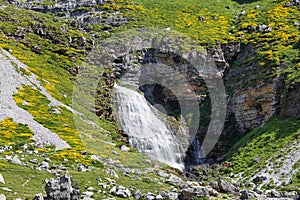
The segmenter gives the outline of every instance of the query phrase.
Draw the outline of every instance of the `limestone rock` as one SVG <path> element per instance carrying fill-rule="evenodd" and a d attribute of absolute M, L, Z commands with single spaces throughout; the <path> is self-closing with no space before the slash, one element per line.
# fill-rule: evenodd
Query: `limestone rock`
<path fill-rule="evenodd" d="M 239 190 L 232 184 L 224 180 L 220 179 L 218 182 L 218 186 L 219 186 L 221 192 L 229 192 L 236 195 L 239 195 Z"/>
<path fill-rule="evenodd" d="M 39 193 L 41 194 L 36 194 L 33 200 L 44 200 L 43 194 Z"/>
<path fill-rule="evenodd" d="M 6 200 L 6 196 L 4 194 L 0 194 L 0 200 Z"/>
<path fill-rule="evenodd" d="M 49 198 L 55 200 L 65 199 L 66 200 L 79 200 L 80 198 L 80 191 L 73 188 L 72 187 L 71 182 L 71 178 L 68 172 L 66 175 L 60 177 L 54 178 L 49 179 L 51 180 L 46 180 L 46 184 L 45 189 L 47 194 L 47 198 Z"/>
<path fill-rule="evenodd" d="M 0 183 L 6 184 L 5 183 L 5 181 L 1 173 L 0 176 Z"/>

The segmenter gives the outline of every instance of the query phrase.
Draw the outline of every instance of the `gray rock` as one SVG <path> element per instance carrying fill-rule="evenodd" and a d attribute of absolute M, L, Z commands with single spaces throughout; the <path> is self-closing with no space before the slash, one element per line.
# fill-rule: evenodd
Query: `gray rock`
<path fill-rule="evenodd" d="M 275 190 L 271 190 L 270 194 L 272 198 L 273 197 L 277 197 L 276 198 L 282 197 L 281 196 L 279 192 Z"/>
<path fill-rule="evenodd" d="M 179 177 L 174 175 L 172 175 L 165 181 L 168 183 L 172 185 L 179 186 L 177 185 L 181 185 L 182 181 L 183 180 Z"/>
<path fill-rule="evenodd" d="M 36 194 L 34 198 L 34 200 L 44 200 L 43 194 L 41 192 L 40 194 Z"/>
<path fill-rule="evenodd" d="M 142 194 L 140 190 L 136 190 L 133 196 L 134 196 L 135 199 L 141 199 L 142 198 Z"/>
<path fill-rule="evenodd" d="M 162 177 L 169 177 L 169 174 L 166 173 L 162 171 L 158 171 L 160 172 L 157 172 L 157 176 L 158 175 Z"/>
<path fill-rule="evenodd" d="M 155 199 L 158 200 L 162 200 L 163 198 L 160 194 L 156 196 Z"/>
<path fill-rule="evenodd" d="M 105 173 L 115 177 L 118 178 L 119 178 L 118 174 L 112 169 L 107 169 L 106 168 Z"/>
<path fill-rule="evenodd" d="M 122 145 L 120 149 L 121 149 L 121 151 L 127 152 L 131 149 L 127 147 L 128 146 Z"/>
<path fill-rule="evenodd" d="M 45 170 L 49 169 L 49 163 L 44 161 L 43 161 L 39 167 L 41 170 Z"/>
<path fill-rule="evenodd" d="M 84 191 L 86 192 L 83 192 L 84 197 L 87 198 L 88 198 L 94 195 L 94 192 L 88 191 Z"/>
<path fill-rule="evenodd" d="M 112 187 L 110 191 L 109 190 L 110 194 L 114 194 L 112 195 L 116 194 L 117 190 L 117 187 L 115 186 L 113 187 Z"/>
<path fill-rule="evenodd" d="M 249 199 L 250 197 L 248 190 L 242 190 L 241 193 L 241 199 Z"/>
<path fill-rule="evenodd" d="M 5 181 L 1 173 L 0 176 L 0 183 L 6 184 L 5 183 Z"/>
<path fill-rule="evenodd" d="M 90 191 L 95 191 L 95 188 L 91 187 L 88 187 L 87 190 Z"/>
<path fill-rule="evenodd" d="M 196 199 L 200 197 L 205 197 L 209 195 L 209 192 L 207 188 L 202 186 L 196 186 L 198 187 L 191 188 L 187 188 L 183 190 L 179 196 L 179 199 L 181 200 L 185 200 Z"/>
<path fill-rule="evenodd" d="M 218 181 L 218 185 L 220 189 L 220 191 L 225 192 L 229 192 L 236 195 L 239 195 L 239 190 L 232 184 L 228 182 L 221 179 Z"/>
<path fill-rule="evenodd" d="M 9 188 L 5 187 L 2 187 L 1 189 L 8 192 L 13 192 L 13 190 Z"/>
<path fill-rule="evenodd" d="M 13 157 L 11 161 L 13 163 L 18 165 L 22 165 L 22 164 L 17 155 Z"/>
<path fill-rule="evenodd" d="M 144 194 L 144 198 L 147 200 L 155 200 L 155 196 L 156 195 L 149 193 L 145 195 Z"/>
<path fill-rule="evenodd" d="M 110 190 L 110 194 L 112 194 L 122 198 L 127 198 L 131 196 L 130 190 L 128 189 L 123 186 L 115 186 Z"/>
<path fill-rule="evenodd" d="M 209 184 L 209 186 L 210 186 L 214 189 L 218 191 L 220 190 L 220 189 L 217 182 L 212 182 L 212 180 Z"/>
<path fill-rule="evenodd" d="M 166 195 L 164 196 L 166 199 L 175 200 L 178 198 L 178 193 L 174 192 L 166 192 Z"/>
<path fill-rule="evenodd" d="M 36 158 L 34 159 L 29 160 L 29 162 L 34 164 L 38 164 L 38 160 Z"/>
<path fill-rule="evenodd" d="M 0 200 L 6 200 L 6 196 L 4 194 L 0 194 Z"/>
<path fill-rule="evenodd" d="M 124 190 L 118 190 L 116 193 L 117 196 L 123 198 L 127 198 L 128 197 Z"/>
<path fill-rule="evenodd" d="M 59 200 L 63 199 L 68 200 L 79 200 L 80 198 L 80 191 L 73 188 L 72 187 L 71 182 L 71 178 L 69 173 L 66 173 L 66 175 L 56 178 L 51 178 L 50 180 L 46 180 L 46 184 L 45 189 L 47 194 L 47 198 L 55 200 Z"/>

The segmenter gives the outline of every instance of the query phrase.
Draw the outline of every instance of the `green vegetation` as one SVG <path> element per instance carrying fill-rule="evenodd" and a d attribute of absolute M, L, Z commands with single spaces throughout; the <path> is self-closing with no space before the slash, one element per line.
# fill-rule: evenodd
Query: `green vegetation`
<path fill-rule="evenodd" d="M 211 47 L 216 44 L 227 44 L 238 43 L 244 46 L 251 44 L 255 50 L 253 57 L 246 58 L 242 63 L 233 63 L 238 66 L 244 63 L 255 61 L 262 72 L 256 79 L 264 80 L 282 75 L 288 87 L 300 81 L 299 38 L 299 7 L 285 7 L 286 0 L 235 1 L 227 0 L 222 1 L 214 0 L 209 1 L 183 0 L 112 0 L 101 7 L 108 14 L 103 14 L 102 18 L 108 18 L 113 11 L 121 11 L 121 15 L 133 20 L 119 28 L 104 24 L 95 24 L 84 27 L 88 33 L 74 25 L 71 20 L 59 18 L 53 14 L 43 14 L 14 7 L 8 4 L 6 8 L 0 8 L 0 48 L 10 50 L 12 55 L 28 66 L 30 72 L 20 68 L 20 73 L 27 75 L 36 74 L 43 87 L 55 98 L 68 106 L 72 105 L 72 95 L 75 76 L 78 71 L 78 66 L 85 66 L 85 56 L 89 53 L 96 39 L 105 38 L 128 29 L 145 27 L 166 28 L 180 32 L 195 40 L 201 45 Z M 139 168 L 153 167 L 156 162 L 149 164 L 144 162 L 147 157 L 133 149 L 129 152 L 121 152 L 118 147 L 124 143 L 125 138 L 121 136 L 116 123 L 102 115 L 96 121 L 89 107 L 82 107 L 78 105 L 79 112 L 84 114 L 85 118 L 74 123 L 74 114 L 64 106 L 54 107 L 49 105 L 50 101 L 39 91 L 23 84 L 14 98 L 19 107 L 23 108 L 33 115 L 34 119 L 67 141 L 73 148 L 56 151 L 50 146 L 44 149 L 29 147 L 44 154 L 51 159 L 54 164 L 59 164 L 68 159 L 64 164 L 70 171 L 76 185 L 83 191 L 89 186 L 101 189 L 94 178 L 100 177 L 104 180 L 108 176 L 104 171 L 103 163 L 91 160 L 89 155 L 94 154 L 106 158 L 111 158 L 126 167 Z M 282 119 L 272 118 L 265 125 L 250 132 L 236 142 L 227 156 L 235 168 L 225 168 L 221 166 L 208 179 L 213 180 L 224 175 L 243 172 L 245 176 L 249 176 L 257 170 L 262 169 L 269 162 L 274 162 L 278 168 L 283 164 L 277 162 L 277 158 L 286 154 L 288 146 L 295 140 L 294 135 L 300 131 L 300 119 Z M 7 183 L 2 187 L 10 186 L 14 193 L 2 191 L 10 199 L 18 197 L 30 198 L 44 190 L 44 179 L 52 177 L 50 173 L 31 169 L 27 167 L 15 165 L 0 159 L 0 172 L 4 177 Z M 12 119 L 8 118 L 0 121 L 0 145 L 13 145 L 13 152 L 19 154 L 23 145 L 32 142 L 32 132 L 27 125 L 14 123 Z M 155 191 L 161 180 L 155 173 L 155 171 L 145 175 L 141 175 L 141 180 L 121 175 L 116 181 L 120 185 L 135 187 L 145 192 Z M 101 94 L 110 93 L 104 78 L 99 80 L 99 86 L 97 103 L 95 109 L 100 110 L 111 106 L 111 98 L 102 99 Z M 293 176 L 293 184 L 282 186 L 281 190 L 297 190 L 300 186 L 300 171 Z M 78 163 L 96 167 L 92 172 L 77 172 Z M 88 66 L 96 68 L 100 72 L 109 73 L 109 69 L 104 67 Z M 205 113 L 209 113 L 209 104 L 200 109 Z M 43 1 L 40 5 L 53 5 L 54 1 Z M 160 190 L 169 189 L 170 185 L 160 184 Z M 89 120 L 99 127 L 93 129 L 90 124 L 83 120 Z M 102 199 L 105 195 L 96 193 L 94 199 Z M 200 121 L 207 124 L 207 116 L 202 115 Z M 89 11 L 91 8 L 79 7 L 77 11 Z M 34 158 L 34 155 L 28 155 L 23 158 L 27 161 Z M 269 30 L 258 30 L 261 25 L 266 25 Z M 175 171 L 165 166 L 160 166 L 161 169 Z M 88 156 L 80 154 L 84 150 L 88 150 Z M 299 169 L 299 161 L 294 167 Z M 273 188 L 272 183 L 265 188 Z M 40 155 L 39 162 L 44 159 Z M 23 105 L 24 100 L 29 105 Z M 64 16 L 64 12 L 57 15 Z M 118 155 L 112 154 L 114 150 Z M 84 94 L 87 99 L 89 94 Z M 3 156 L 8 153 L 4 151 Z"/>
<path fill-rule="evenodd" d="M 25 144 L 29 143 L 32 141 L 31 138 L 33 134 L 33 133 L 27 125 L 20 124 L 13 122 L 14 121 L 10 118 L 6 118 L 0 122 L 0 144 L 10 146 L 10 145 L 13 146 L 14 149 L 17 150 L 22 146 Z"/>
<path fill-rule="evenodd" d="M 234 173 L 238 173 L 242 172 L 244 177 L 253 175 L 258 170 L 264 169 L 268 163 L 272 163 L 279 168 L 281 167 L 282 163 L 276 163 L 276 160 L 287 153 L 294 149 L 289 149 L 292 145 L 295 139 L 295 135 L 300 132 L 300 120 L 285 119 L 285 120 L 273 118 L 266 122 L 263 127 L 257 128 L 247 134 L 238 141 L 227 155 L 227 158 L 231 160 L 234 169 Z M 294 180 L 292 186 L 293 187 L 299 184 L 300 182 L 296 175 Z"/>

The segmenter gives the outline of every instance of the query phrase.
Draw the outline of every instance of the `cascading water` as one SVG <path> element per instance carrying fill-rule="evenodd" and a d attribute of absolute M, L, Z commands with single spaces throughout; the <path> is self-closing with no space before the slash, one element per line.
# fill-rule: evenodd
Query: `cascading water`
<path fill-rule="evenodd" d="M 132 147 L 136 148 L 141 152 L 145 153 L 157 160 L 178 169 L 183 170 L 183 161 L 186 149 L 186 144 L 179 138 L 188 138 L 186 130 L 179 125 L 176 130 L 169 124 L 165 116 L 153 106 L 147 102 L 143 95 L 133 90 L 115 84 L 114 89 L 114 99 L 116 110 L 115 114 L 124 132 L 129 135 L 129 142 Z"/>

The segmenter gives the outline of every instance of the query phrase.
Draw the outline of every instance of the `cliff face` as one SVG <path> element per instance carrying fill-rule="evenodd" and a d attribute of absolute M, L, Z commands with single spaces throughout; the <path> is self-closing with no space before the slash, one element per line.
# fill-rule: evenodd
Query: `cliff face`
<path fill-rule="evenodd" d="M 242 133 L 253 129 L 261 125 L 265 121 L 279 112 L 280 104 L 281 92 L 283 85 L 281 77 L 268 78 L 268 71 L 266 71 L 258 65 L 258 62 L 248 62 L 252 59 L 254 60 L 257 58 L 256 47 L 252 45 L 248 45 L 243 47 L 232 63 L 225 77 L 225 83 L 231 95 L 228 101 L 228 111 L 234 113 L 235 118 L 238 127 L 238 131 Z"/>
<path fill-rule="evenodd" d="M 257 47 L 251 44 L 239 46 L 238 44 L 232 44 L 221 47 L 217 46 L 210 50 L 214 58 L 217 65 L 221 63 L 225 66 L 223 77 L 227 93 L 227 117 L 222 135 L 219 141 L 215 146 L 214 150 L 207 156 L 206 162 L 214 162 L 222 161 L 230 146 L 246 133 L 264 124 L 269 119 L 274 116 L 285 118 L 290 117 L 294 118 L 299 116 L 299 101 L 299 83 L 290 87 L 285 85 L 283 75 L 274 76 L 271 65 L 268 70 L 259 66 L 260 59 L 257 53 Z M 200 141 L 203 139 L 203 134 L 199 134 Z"/>

